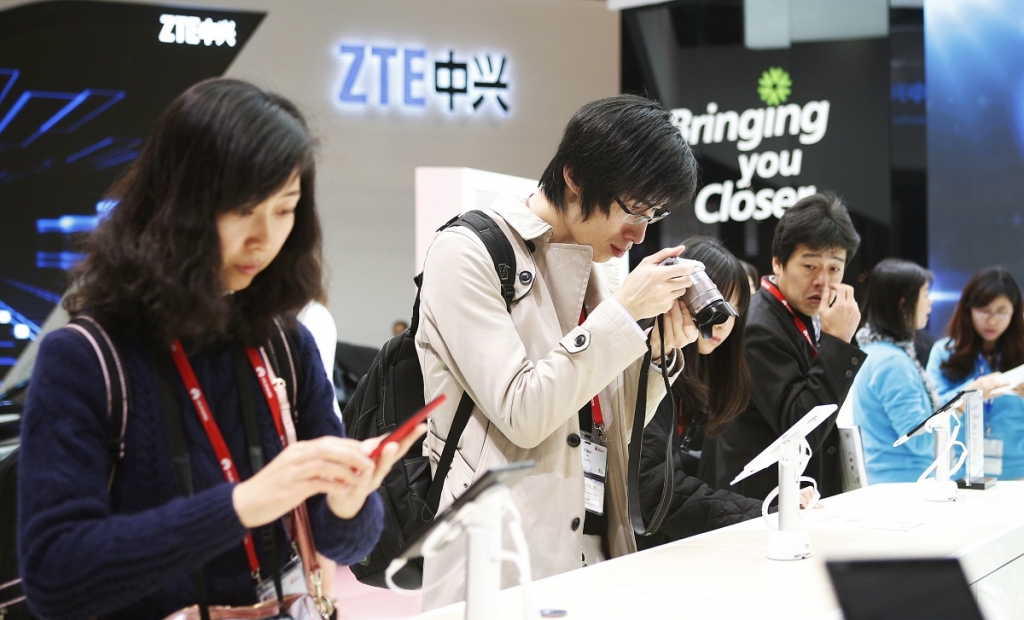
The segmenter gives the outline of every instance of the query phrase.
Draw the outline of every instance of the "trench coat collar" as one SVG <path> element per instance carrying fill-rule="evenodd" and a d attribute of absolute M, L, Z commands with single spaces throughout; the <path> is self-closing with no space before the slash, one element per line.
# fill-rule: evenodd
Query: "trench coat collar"
<path fill-rule="evenodd" d="M 509 226 L 525 241 L 536 240 L 549 243 L 553 230 L 551 226 L 527 207 L 524 198 L 507 195 L 500 195 L 490 208 L 502 217 Z"/>

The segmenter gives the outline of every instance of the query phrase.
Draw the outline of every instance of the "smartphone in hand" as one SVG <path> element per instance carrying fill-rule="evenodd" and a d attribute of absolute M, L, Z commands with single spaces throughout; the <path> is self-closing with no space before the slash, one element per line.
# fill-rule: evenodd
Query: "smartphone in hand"
<path fill-rule="evenodd" d="M 386 443 L 399 442 L 412 432 L 419 424 L 426 420 L 429 414 L 438 406 L 445 401 L 447 395 L 441 394 L 408 419 L 401 425 L 384 438 L 373 451 L 370 455 L 370 458 L 375 460 L 379 457 Z"/>

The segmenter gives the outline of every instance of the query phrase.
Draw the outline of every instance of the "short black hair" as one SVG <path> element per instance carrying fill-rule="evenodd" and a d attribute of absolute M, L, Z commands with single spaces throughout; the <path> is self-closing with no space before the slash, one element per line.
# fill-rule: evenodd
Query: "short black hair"
<path fill-rule="evenodd" d="M 846 207 L 840 198 L 833 192 L 829 191 L 807 196 L 799 201 L 785 212 L 776 226 L 772 246 L 772 255 L 784 266 L 801 243 L 815 250 L 841 248 L 846 251 L 846 265 L 850 262 L 859 247 L 860 237 L 853 225 Z"/>
<path fill-rule="evenodd" d="M 564 174 L 566 170 L 579 190 L 583 218 L 588 220 L 597 209 L 608 216 L 614 199 L 629 199 L 646 206 L 672 211 L 690 204 L 696 189 L 698 169 L 693 153 L 672 121 L 672 116 L 660 103 L 634 95 L 620 95 L 590 102 L 581 107 L 568 122 L 556 153 L 541 176 L 539 185 L 558 212 L 564 212 L 566 184 Z"/>
<path fill-rule="evenodd" d="M 878 263 L 872 270 L 868 278 L 866 295 L 864 304 L 866 321 L 878 334 L 890 337 L 897 341 L 912 340 L 916 327 L 914 321 L 921 288 L 927 283 L 931 283 L 933 279 L 931 272 L 913 262 L 901 259 L 887 258 Z"/>

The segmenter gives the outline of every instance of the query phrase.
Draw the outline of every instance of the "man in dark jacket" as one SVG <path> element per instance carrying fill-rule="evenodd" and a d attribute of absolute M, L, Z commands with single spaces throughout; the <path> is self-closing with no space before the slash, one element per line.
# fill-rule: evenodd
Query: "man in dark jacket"
<path fill-rule="evenodd" d="M 702 468 L 716 487 L 754 498 L 765 498 L 778 484 L 778 467 L 768 468 L 735 484 L 729 484 L 745 465 L 814 407 L 823 404 L 842 404 L 866 355 L 851 343 L 861 317 L 851 287 L 842 283 L 844 270 L 861 241 L 842 202 L 832 193 L 806 196 L 784 214 L 776 227 L 772 248 L 774 277 L 763 278 L 761 288 L 752 299 L 747 321 L 746 355 L 753 382 L 750 404 L 709 446 L 706 439 Z M 843 492 L 838 434 L 834 414 L 806 437 L 813 452 L 804 474 L 816 480 L 823 497 Z"/>

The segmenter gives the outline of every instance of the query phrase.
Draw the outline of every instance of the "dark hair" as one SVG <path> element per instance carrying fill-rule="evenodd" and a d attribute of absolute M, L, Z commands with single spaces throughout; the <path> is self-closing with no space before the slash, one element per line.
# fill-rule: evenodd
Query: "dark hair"
<path fill-rule="evenodd" d="M 72 315 L 87 310 L 112 330 L 131 334 L 145 332 L 164 344 L 181 337 L 193 349 L 217 340 L 237 337 L 250 345 L 267 339 L 276 315 L 296 312 L 313 299 L 323 298 L 321 232 L 314 201 L 314 144 L 302 115 L 290 101 L 238 80 L 215 79 L 199 83 L 178 96 L 160 116 L 142 152 L 109 193 L 119 203 L 85 242 L 86 259 L 71 273 L 76 285 L 63 304 Z M 258 204 L 284 187 L 298 170 L 301 189 L 292 231 L 275 259 L 243 290 L 226 295 L 221 280 L 222 259 L 216 217 L 230 211 Z"/>
<path fill-rule="evenodd" d="M 740 259 L 740 263 L 749 281 L 753 283 L 755 289 L 759 288 L 760 284 L 760 275 L 756 267 L 750 263 Z"/>
<path fill-rule="evenodd" d="M 709 436 L 716 435 L 746 408 L 750 398 L 751 377 L 744 353 L 746 316 L 750 301 L 750 290 L 746 274 L 739 260 L 726 249 L 720 241 L 707 237 L 692 237 L 682 242 L 686 247 L 682 257 L 701 261 L 705 266 L 707 274 L 727 300 L 737 300 L 736 310 L 739 314 L 729 337 L 707 356 L 700 355 L 696 341 L 683 349 L 684 367 L 673 387 L 675 396 L 682 409 L 686 426 L 706 424 L 705 433 Z"/>
<path fill-rule="evenodd" d="M 804 244 L 815 250 L 842 248 L 846 250 L 846 265 L 852 259 L 859 246 L 860 238 L 853 225 L 846 207 L 840 198 L 834 193 L 829 191 L 808 196 L 800 200 L 783 214 L 775 228 L 772 246 L 772 254 L 784 267 L 799 244 Z"/>
<path fill-rule="evenodd" d="M 916 330 L 915 320 L 920 291 L 923 286 L 933 280 L 932 273 L 913 262 L 894 258 L 888 258 L 879 262 L 872 270 L 867 281 L 867 290 L 864 303 L 865 321 L 878 333 L 900 341 L 911 340 Z"/>
<path fill-rule="evenodd" d="M 1024 319 L 1022 315 L 1022 297 L 1020 285 L 1009 271 L 1001 267 L 991 267 L 982 270 L 971 278 L 964 288 L 961 297 L 951 318 L 947 332 L 950 339 L 946 346 L 952 353 L 941 365 L 942 372 L 952 380 L 965 380 L 975 370 L 975 364 L 983 342 L 974 329 L 971 313 L 972 309 L 986 306 L 999 296 L 1006 296 L 1014 306 L 1009 325 L 996 344 L 1000 360 L 998 366 L 992 371 L 1001 371 L 1014 368 L 1024 363 Z"/>
<path fill-rule="evenodd" d="M 676 126 L 672 122 L 672 116 L 660 103 L 634 95 L 620 95 L 590 102 L 581 107 L 568 122 L 556 153 L 541 176 L 539 184 L 547 198 L 559 213 L 565 212 L 566 170 L 579 191 L 583 219 L 589 219 L 597 209 L 608 216 L 614 199 L 631 199 L 648 207 L 674 210 L 690 204 L 697 187 L 697 163 L 689 147 Z"/>

